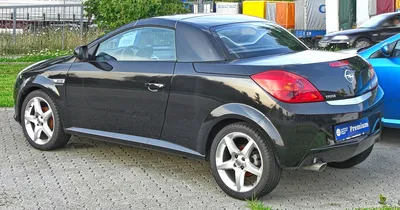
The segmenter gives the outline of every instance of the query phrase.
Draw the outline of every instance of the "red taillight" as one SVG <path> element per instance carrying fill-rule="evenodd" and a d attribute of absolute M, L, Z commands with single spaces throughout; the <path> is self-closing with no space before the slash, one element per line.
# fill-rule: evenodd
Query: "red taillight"
<path fill-rule="evenodd" d="M 251 76 L 252 79 L 265 90 L 279 100 L 288 103 L 298 103 L 317 102 L 324 101 L 323 97 L 317 89 L 306 79 L 298 75 L 288 72 L 281 70 L 272 70 L 260 73 Z"/>
<path fill-rule="evenodd" d="M 340 60 L 342 61 L 337 61 L 329 63 L 330 66 L 334 68 L 344 67 L 345 66 L 349 66 L 349 61 L 347 60 Z"/>

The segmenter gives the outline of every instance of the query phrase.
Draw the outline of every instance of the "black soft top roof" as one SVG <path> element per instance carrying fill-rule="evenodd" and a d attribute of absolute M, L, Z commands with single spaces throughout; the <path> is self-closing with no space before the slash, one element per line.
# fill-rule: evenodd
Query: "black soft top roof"
<path fill-rule="evenodd" d="M 176 44 L 178 62 L 198 62 L 221 61 L 227 60 L 210 31 L 209 29 L 213 27 L 227 24 L 249 22 L 270 22 L 260 18 L 243 15 L 204 14 L 185 14 L 183 15 L 163 16 L 139 20 L 125 25 L 95 40 L 88 45 L 89 53 L 92 54 L 95 52 L 97 44 L 115 35 L 136 27 L 147 26 L 155 26 L 172 28 L 176 30 L 176 40 L 180 40 Z"/>
<path fill-rule="evenodd" d="M 153 22 L 159 24 L 162 22 L 168 27 L 174 26 L 178 22 L 186 23 L 189 24 L 194 25 L 201 28 L 210 28 L 215 26 L 228 24 L 235 23 L 248 22 L 265 21 L 267 20 L 251 16 L 241 15 L 228 15 L 211 13 L 209 14 L 188 14 L 180 15 L 164 16 L 141 20 L 137 23 L 146 22 L 148 23 Z"/>

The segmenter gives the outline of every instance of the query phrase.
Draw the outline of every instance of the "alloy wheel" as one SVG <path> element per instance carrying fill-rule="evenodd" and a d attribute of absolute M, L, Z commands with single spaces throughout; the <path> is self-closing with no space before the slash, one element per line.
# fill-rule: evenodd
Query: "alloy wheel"
<path fill-rule="evenodd" d="M 54 127 L 54 117 L 52 109 L 47 101 L 40 97 L 33 97 L 27 104 L 25 108 L 24 117 L 24 125 L 27 133 L 33 142 L 39 145 L 43 145 L 49 142 L 53 135 Z"/>
<path fill-rule="evenodd" d="M 355 47 L 358 48 L 362 48 L 367 47 L 371 45 L 368 41 L 360 41 L 356 43 Z"/>
<path fill-rule="evenodd" d="M 219 143 L 216 152 L 216 165 L 219 175 L 226 186 L 237 192 L 247 192 L 251 190 L 257 185 L 261 178 L 263 169 L 262 161 L 262 157 L 258 146 L 254 140 L 246 134 L 239 132 L 228 133 Z"/>

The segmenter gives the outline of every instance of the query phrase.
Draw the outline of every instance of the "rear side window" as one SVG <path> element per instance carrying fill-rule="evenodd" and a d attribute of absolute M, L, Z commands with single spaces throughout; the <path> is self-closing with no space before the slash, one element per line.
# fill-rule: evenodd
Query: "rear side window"
<path fill-rule="evenodd" d="M 268 23 L 241 23 L 239 24 L 233 24 L 221 26 L 212 29 L 218 40 L 222 46 L 228 59 L 235 59 L 277 54 L 297 52 L 307 50 L 309 49 L 290 33 L 281 27 Z"/>

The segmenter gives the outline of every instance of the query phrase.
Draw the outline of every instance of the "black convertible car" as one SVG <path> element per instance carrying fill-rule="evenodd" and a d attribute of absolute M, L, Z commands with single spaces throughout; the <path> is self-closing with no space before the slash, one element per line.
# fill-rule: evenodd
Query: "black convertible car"
<path fill-rule="evenodd" d="M 330 33 L 324 36 L 319 43 L 319 47 L 325 48 L 334 45 L 339 45 L 345 47 L 364 48 L 372 45 L 382 41 L 396 34 L 400 33 L 400 15 L 399 11 L 394 13 L 387 13 L 375 16 L 370 19 L 357 28 L 353 29 Z"/>
<path fill-rule="evenodd" d="M 209 161 L 216 181 L 227 194 L 240 199 L 249 199 L 270 193 L 278 185 L 282 169 L 302 168 L 317 171 L 323 170 L 327 164 L 333 167 L 348 168 L 363 162 L 369 155 L 381 132 L 380 110 L 383 94 L 373 69 L 368 63 L 358 56 L 328 52 L 311 51 L 300 41 L 280 26 L 262 19 L 239 15 L 176 15 L 140 20 L 124 26 L 88 44 L 77 48 L 74 55 L 39 62 L 21 71 L 15 85 L 15 119 L 20 122 L 28 142 L 34 147 L 41 150 L 52 150 L 64 146 L 73 135 L 153 149 Z"/>

